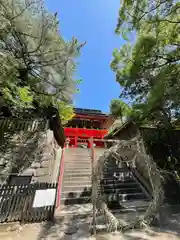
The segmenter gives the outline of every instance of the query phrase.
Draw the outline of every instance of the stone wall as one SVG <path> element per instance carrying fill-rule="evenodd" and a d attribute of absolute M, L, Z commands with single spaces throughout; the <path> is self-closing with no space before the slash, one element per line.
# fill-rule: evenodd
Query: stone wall
<path fill-rule="evenodd" d="M 34 129 L 34 131 L 22 130 L 18 131 L 1 128 L 0 134 L 1 138 L 0 151 L 0 179 L 1 183 L 5 183 L 11 173 L 22 175 L 33 175 L 32 182 L 50 182 L 57 181 L 57 176 L 54 176 L 58 174 L 57 170 L 60 159 L 56 159 L 57 154 L 60 148 L 56 143 L 54 137 L 53 132 L 47 128 Z"/>

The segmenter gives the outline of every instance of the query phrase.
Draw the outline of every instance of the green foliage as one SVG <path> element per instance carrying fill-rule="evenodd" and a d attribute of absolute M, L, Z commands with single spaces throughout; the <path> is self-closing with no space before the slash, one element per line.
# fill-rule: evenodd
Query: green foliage
<path fill-rule="evenodd" d="M 14 106 L 15 110 L 19 112 L 23 111 L 25 109 L 32 109 L 33 107 L 33 96 L 32 96 L 30 91 L 28 87 L 18 87 L 11 85 L 12 86 L 8 88 L 6 87 L 2 89 L 2 95 L 5 103 L 6 103 L 11 106 Z"/>
<path fill-rule="evenodd" d="M 129 41 L 125 44 L 124 44 L 120 50 L 115 49 L 113 53 L 113 59 L 111 63 L 111 68 L 116 74 L 116 81 L 120 84 L 122 92 L 121 97 L 131 99 L 133 107 L 139 115 L 141 119 L 148 119 L 152 121 L 168 123 L 175 117 L 179 116 L 180 112 L 180 59 L 180 3 L 176 1 L 170 0 L 161 1 L 155 0 L 148 1 L 146 0 L 137 0 L 133 1 L 129 0 L 124 0 L 119 11 L 119 17 L 116 32 Z M 129 36 L 136 33 L 136 42 L 132 46 Z"/>
<path fill-rule="evenodd" d="M 114 117 L 119 118 L 120 118 L 122 123 L 123 123 L 123 118 L 126 117 L 127 119 L 128 115 L 129 117 L 132 111 L 130 107 L 126 103 L 119 99 L 113 99 L 110 104 L 110 112 Z"/>
<path fill-rule="evenodd" d="M 73 107 L 70 105 L 68 105 L 63 102 L 59 102 L 58 107 L 58 108 L 63 125 L 64 124 L 65 124 L 70 120 L 73 118 L 74 114 Z"/>
<path fill-rule="evenodd" d="M 81 83 L 82 85 L 82 79 L 77 79 L 76 82 L 77 88 L 76 89 L 76 93 L 80 93 L 80 89 L 78 87 Z"/>
<path fill-rule="evenodd" d="M 30 94 L 30 89 L 29 91 L 28 87 L 24 87 L 24 88 L 19 87 L 18 90 L 18 96 L 20 100 L 21 101 L 27 104 L 32 104 L 33 98 Z"/>
<path fill-rule="evenodd" d="M 45 105 L 51 103 L 56 106 L 62 101 L 68 105 L 72 100 L 73 96 L 77 91 L 77 86 L 82 82 L 75 80 L 74 75 L 77 64 L 75 60 L 80 54 L 81 49 L 86 43 L 80 44 L 74 36 L 71 41 L 65 41 L 59 33 L 59 22 L 57 18 L 57 14 L 54 15 L 47 11 L 43 4 L 43 0 L 0 0 L 0 23 L 1 21 L 0 31 L 0 91 L 4 98 L 4 102 L 11 106 L 12 109 L 20 111 L 24 111 L 25 108 L 33 108 L 32 101 L 34 100 L 38 101 L 39 105 Z"/>

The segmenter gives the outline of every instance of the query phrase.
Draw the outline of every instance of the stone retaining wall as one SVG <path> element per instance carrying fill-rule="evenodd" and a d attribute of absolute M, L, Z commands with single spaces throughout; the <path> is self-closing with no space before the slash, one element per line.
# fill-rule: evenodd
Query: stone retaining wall
<path fill-rule="evenodd" d="M 1 128 L 0 137 L 1 137 L 0 154 L 0 177 L 1 183 L 4 183 L 8 177 L 10 173 L 17 173 L 20 175 L 33 175 L 32 182 L 51 182 L 56 180 L 58 176 L 55 176 L 54 172 L 57 172 L 58 164 L 59 159 L 56 159 L 57 151 L 61 149 L 56 143 L 54 137 L 53 132 L 47 128 L 47 124 L 44 124 L 44 128 L 35 128 L 34 131 L 28 131 L 26 127 L 26 131 L 20 130 L 18 131 L 14 129 Z M 58 173 L 55 174 L 58 175 Z"/>

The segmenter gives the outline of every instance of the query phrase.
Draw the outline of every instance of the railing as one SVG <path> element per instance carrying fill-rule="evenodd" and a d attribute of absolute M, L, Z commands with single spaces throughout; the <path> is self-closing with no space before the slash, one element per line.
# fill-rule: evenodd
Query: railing
<path fill-rule="evenodd" d="M 94 203 L 93 202 L 93 197 L 95 194 L 94 190 L 95 190 L 93 186 L 93 178 L 92 179 L 92 197 L 91 201 L 92 199 L 93 211 L 93 218 L 92 222 L 93 226 L 92 232 L 93 230 L 93 235 L 96 235 L 96 207 Z M 91 145 L 91 152 L 92 164 L 91 162 L 92 170 L 92 176 L 93 176 L 94 172 L 93 173 L 94 169 L 95 155 L 93 140 L 91 137 L 90 141 Z"/>
<path fill-rule="evenodd" d="M 136 178 L 140 184 L 141 188 L 146 196 L 149 200 L 153 198 L 151 196 L 152 192 L 152 191 L 150 187 L 143 177 L 140 175 L 136 168 L 132 168 L 130 165 L 129 168 L 130 170 Z"/>
<path fill-rule="evenodd" d="M 58 181 L 57 196 L 56 206 L 57 208 L 60 207 L 61 195 L 62 185 L 63 181 L 64 169 L 64 160 L 65 148 L 63 148 L 62 151 L 60 162 L 60 167 Z"/>

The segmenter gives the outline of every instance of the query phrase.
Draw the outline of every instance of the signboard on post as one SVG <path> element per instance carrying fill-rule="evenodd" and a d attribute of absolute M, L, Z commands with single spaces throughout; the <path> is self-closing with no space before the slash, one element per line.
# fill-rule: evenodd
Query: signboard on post
<path fill-rule="evenodd" d="M 36 208 L 48 206 L 53 206 L 55 204 L 56 190 L 57 189 L 46 189 L 44 190 L 36 190 L 36 191 L 33 203 L 33 208 Z"/>

